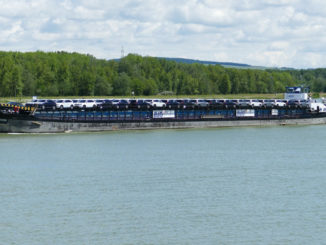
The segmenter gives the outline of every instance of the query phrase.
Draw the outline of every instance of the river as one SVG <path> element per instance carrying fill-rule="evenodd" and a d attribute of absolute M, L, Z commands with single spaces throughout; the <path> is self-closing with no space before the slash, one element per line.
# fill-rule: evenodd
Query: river
<path fill-rule="evenodd" d="M 125 131 L 98 133 L 38 134 L 0 134 L 0 244 L 132 244 L 319 244 L 325 243 L 326 211 L 326 126 L 287 126 L 283 127 L 254 127 L 219 129 L 169 130 Z"/>

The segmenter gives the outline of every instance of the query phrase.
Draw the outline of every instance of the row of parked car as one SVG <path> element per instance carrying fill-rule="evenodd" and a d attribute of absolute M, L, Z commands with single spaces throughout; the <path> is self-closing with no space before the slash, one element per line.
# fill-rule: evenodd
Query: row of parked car
<path fill-rule="evenodd" d="M 308 107 L 309 101 L 305 100 L 294 100 L 272 99 L 264 99 L 266 100 L 258 99 L 58 99 L 54 100 L 42 99 L 39 99 L 26 103 L 26 106 L 36 107 L 44 110 L 71 109 L 124 109 L 139 109 L 162 108 L 174 109 L 197 108 L 248 108 L 248 107 L 252 108 L 267 107 L 271 108 L 276 107 L 280 108 L 288 106 L 295 107 Z"/>

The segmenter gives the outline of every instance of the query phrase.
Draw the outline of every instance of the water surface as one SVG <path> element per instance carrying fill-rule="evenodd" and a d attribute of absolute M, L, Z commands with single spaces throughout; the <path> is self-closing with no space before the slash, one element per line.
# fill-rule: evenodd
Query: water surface
<path fill-rule="evenodd" d="M 0 135 L 0 244 L 277 244 L 323 244 L 325 240 L 326 214 L 326 155 L 325 150 L 326 126 L 238 128 L 224 129 L 128 131 L 101 133 L 26 135 Z"/>

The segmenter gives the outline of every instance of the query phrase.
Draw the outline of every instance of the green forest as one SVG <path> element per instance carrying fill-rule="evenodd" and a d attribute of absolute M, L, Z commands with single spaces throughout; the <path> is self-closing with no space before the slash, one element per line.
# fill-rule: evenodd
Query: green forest
<path fill-rule="evenodd" d="M 287 70 L 271 69 L 246 69 L 226 68 L 219 65 L 189 64 L 179 63 L 161 58 L 147 57 L 131 54 L 119 60 L 110 60 L 98 59 L 91 55 L 62 52 L 44 52 L 39 51 L 26 53 L 18 52 L 0 52 L 0 97 L 23 96 L 108 96 L 129 95 L 133 92 L 136 96 L 143 95 L 171 94 L 178 95 L 204 95 L 250 93 L 277 93 L 284 92 L 286 86 L 304 85 L 309 86 L 312 92 L 326 92 L 326 69 Z"/>

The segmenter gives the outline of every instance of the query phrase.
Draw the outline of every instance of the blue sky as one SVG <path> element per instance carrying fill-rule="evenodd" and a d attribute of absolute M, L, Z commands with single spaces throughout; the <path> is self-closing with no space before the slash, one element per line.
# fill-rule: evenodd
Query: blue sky
<path fill-rule="evenodd" d="M 88 53 L 98 58 L 112 59 L 120 57 L 122 45 L 126 54 L 135 53 L 146 56 L 177 57 L 226 62 L 235 62 L 263 66 L 306 68 L 326 67 L 326 1 L 316 0 L 305 1 L 301 0 L 122 0 L 84 0 L 0 0 L 0 49 L 8 51 L 62 51 Z"/>

